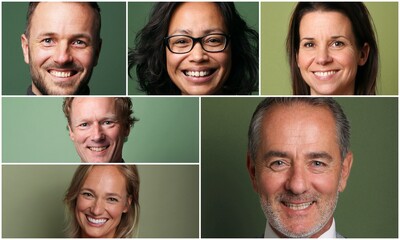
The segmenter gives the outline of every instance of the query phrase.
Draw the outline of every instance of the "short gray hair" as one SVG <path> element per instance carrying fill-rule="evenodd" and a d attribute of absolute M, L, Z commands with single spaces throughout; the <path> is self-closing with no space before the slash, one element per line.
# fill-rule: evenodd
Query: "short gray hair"
<path fill-rule="evenodd" d="M 312 106 L 316 106 L 327 107 L 331 112 L 335 121 L 336 125 L 336 134 L 341 154 L 342 160 L 344 159 L 349 150 L 350 146 L 350 125 L 348 120 L 341 107 L 333 98 L 327 97 L 269 97 L 271 98 L 266 98 L 261 102 L 259 104 L 253 114 L 250 124 L 248 132 L 248 151 L 253 161 L 256 159 L 258 148 L 260 144 L 261 138 L 261 128 L 263 119 L 265 114 L 272 106 L 279 105 L 284 105 L 288 106 L 297 103 L 302 103 L 307 104 Z"/>

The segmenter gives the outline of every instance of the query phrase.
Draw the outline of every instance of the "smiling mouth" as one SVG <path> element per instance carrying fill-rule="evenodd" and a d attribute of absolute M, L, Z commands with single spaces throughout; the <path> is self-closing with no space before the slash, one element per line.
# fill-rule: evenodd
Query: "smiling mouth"
<path fill-rule="evenodd" d="M 86 216 L 87 219 L 90 223 L 98 225 L 101 225 L 107 222 L 109 220 L 104 218 L 98 219 L 92 218 L 88 216 Z"/>
<path fill-rule="evenodd" d="M 312 201 L 310 202 L 308 202 L 299 204 L 295 204 L 286 202 L 282 202 L 283 204 L 284 205 L 289 208 L 293 210 L 303 210 L 307 208 L 316 202 Z"/>
<path fill-rule="evenodd" d="M 96 152 L 101 152 L 107 149 L 109 146 L 104 146 L 102 147 L 88 147 L 89 150 Z"/>
<path fill-rule="evenodd" d="M 184 73 L 186 76 L 193 77 L 205 77 L 210 76 L 213 72 L 214 74 L 215 70 L 208 70 L 204 71 L 184 71 Z"/>
<path fill-rule="evenodd" d="M 78 72 L 73 70 L 69 71 L 63 71 L 49 70 L 48 72 L 53 76 L 59 78 L 67 78 L 72 76 L 76 74 Z"/>
<path fill-rule="evenodd" d="M 333 70 L 331 71 L 317 71 L 313 72 L 316 76 L 321 77 L 327 77 L 333 75 L 338 72 L 337 70 Z"/>

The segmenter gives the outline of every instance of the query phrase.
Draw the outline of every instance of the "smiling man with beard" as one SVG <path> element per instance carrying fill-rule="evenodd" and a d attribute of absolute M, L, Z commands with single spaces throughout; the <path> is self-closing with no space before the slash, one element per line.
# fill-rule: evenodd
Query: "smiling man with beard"
<path fill-rule="evenodd" d="M 90 92 L 88 85 L 93 69 L 97 64 L 101 46 L 100 30 L 101 26 L 100 8 L 96 2 L 33 2 L 28 5 L 26 32 L 21 36 L 21 44 L 25 62 L 29 64 L 32 81 L 32 85 L 27 89 L 27 95 L 88 95 Z"/>
<path fill-rule="evenodd" d="M 262 208 L 267 220 L 264 236 L 266 238 L 290 237 L 313 238 L 323 237 L 334 238 L 342 236 L 336 232 L 335 222 L 333 216 L 340 192 L 344 191 L 351 169 L 353 157 L 349 150 L 350 136 L 350 127 L 347 119 L 339 104 L 331 98 L 267 98 L 258 105 L 250 123 L 247 165 L 253 187 L 259 196 Z"/>

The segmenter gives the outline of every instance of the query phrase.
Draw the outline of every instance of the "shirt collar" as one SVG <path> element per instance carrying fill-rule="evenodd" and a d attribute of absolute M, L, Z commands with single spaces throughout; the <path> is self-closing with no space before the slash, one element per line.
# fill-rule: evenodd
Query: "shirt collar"
<path fill-rule="evenodd" d="M 336 238 L 336 230 L 335 221 L 334 218 L 331 227 L 318 238 Z M 267 220 L 264 234 L 264 238 L 279 238 L 279 236 L 275 233 L 270 225 Z"/>

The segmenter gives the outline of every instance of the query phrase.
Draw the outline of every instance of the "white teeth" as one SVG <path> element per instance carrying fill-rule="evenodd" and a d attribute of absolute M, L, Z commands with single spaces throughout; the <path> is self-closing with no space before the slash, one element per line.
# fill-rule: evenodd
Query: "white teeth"
<path fill-rule="evenodd" d="M 71 71 L 65 72 L 61 72 L 52 70 L 51 72 L 50 70 L 50 74 L 51 74 L 56 77 L 64 78 L 69 77 L 73 74 L 72 73 Z"/>
<path fill-rule="evenodd" d="M 206 76 L 210 74 L 210 71 L 185 71 L 185 75 L 193 77 L 202 77 Z"/>
<path fill-rule="evenodd" d="M 87 217 L 88 221 L 95 224 L 102 224 L 106 222 L 108 220 L 106 219 L 96 219 L 89 217 Z"/>
<path fill-rule="evenodd" d="M 311 202 L 299 204 L 293 204 L 285 202 L 284 204 L 291 209 L 296 210 L 301 210 L 305 209 L 311 205 L 312 204 L 313 204 L 312 200 Z"/>
<path fill-rule="evenodd" d="M 324 77 L 335 74 L 337 71 L 327 71 L 325 72 L 314 72 L 314 74 L 320 77 Z"/>
<path fill-rule="evenodd" d="M 92 151 L 99 152 L 104 150 L 108 147 L 90 147 L 88 148 Z"/>

